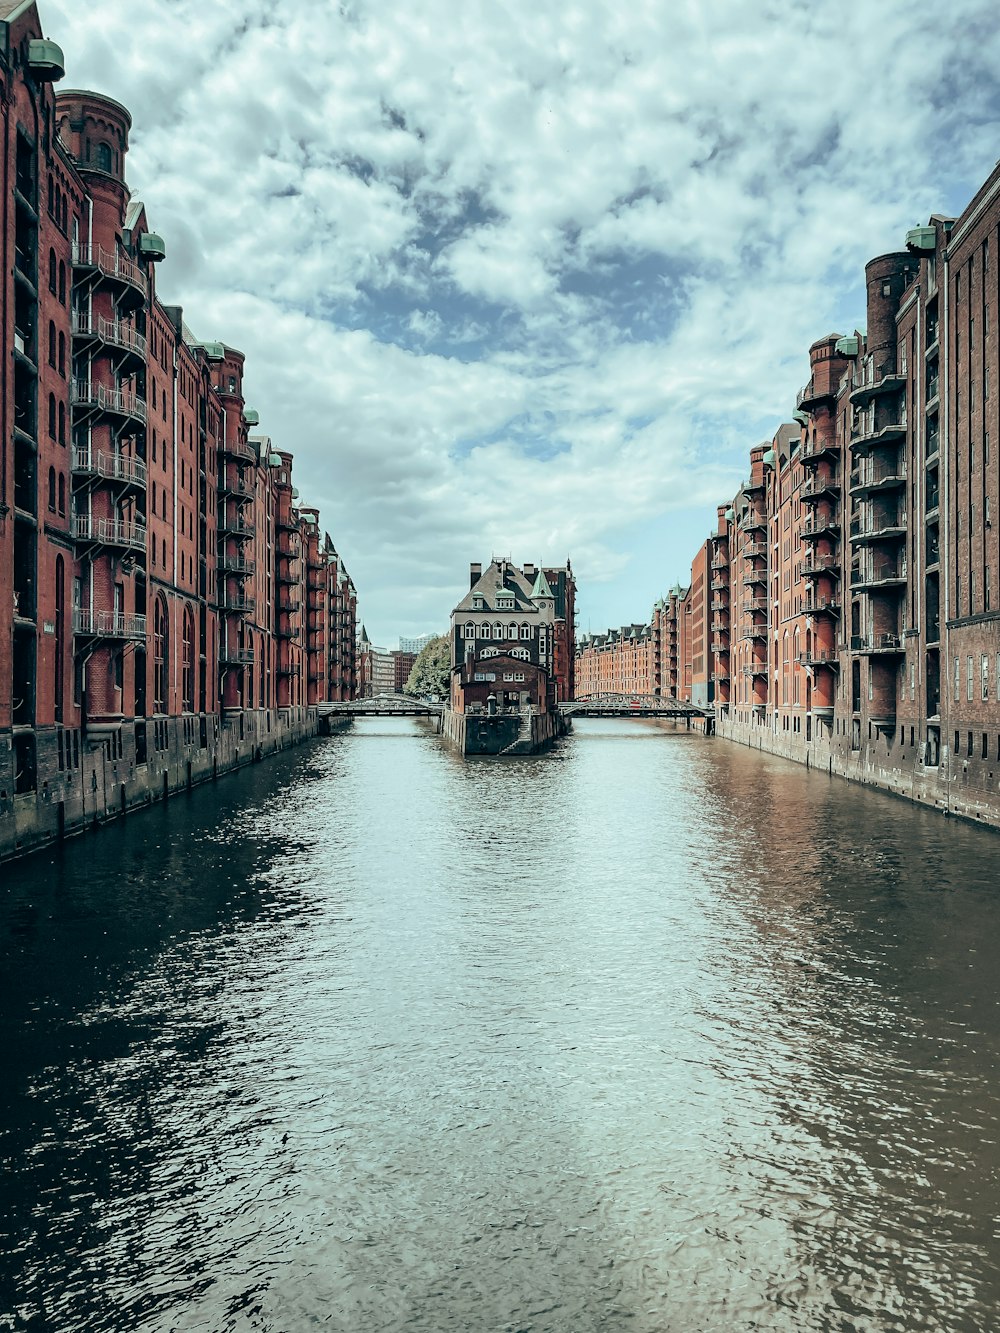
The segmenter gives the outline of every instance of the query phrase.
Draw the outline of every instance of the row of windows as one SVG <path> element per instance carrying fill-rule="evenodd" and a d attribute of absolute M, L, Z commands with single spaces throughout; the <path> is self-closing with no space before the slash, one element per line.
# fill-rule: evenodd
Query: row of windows
<path fill-rule="evenodd" d="M 990 655 L 982 654 L 979 661 L 978 676 L 978 685 L 981 701 L 990 700 Z M 968 655 L 966 661 L 966 700 L 972 702 L 976 695 L 976 662 L 973 655 Z M 961 697 L 961 660 L 957 655 L 954 659 L 953 676 L 953 698 L 957 703 Z M 995 697 L 1000 702 L 1000 653 L 996 653 Z"/>
<path fill-rule="evenodd" d="M 464 626 L 464 638 L 471 639 L 478 637 L 482 639 L 514 640 L 519 638 L 527 640 L 533 637 L 534 630 L 532 626 L 527 624 L 505 626 L 501 624 L 492 625 L 488 623 L 481 624 L 478 628 L 474 622 L 467 622 Z M 544 626 L 538 626 L 540 634 L 544 634 Z"/>

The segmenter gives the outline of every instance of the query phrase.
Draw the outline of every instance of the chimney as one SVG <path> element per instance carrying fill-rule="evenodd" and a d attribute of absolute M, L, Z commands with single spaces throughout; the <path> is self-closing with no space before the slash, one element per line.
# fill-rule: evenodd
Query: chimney
<path fill-rule="evenodd" d="M 482 564 L 477 562 L 472 562 L 470 565 L 470 589 L 476 585 L 482 574 Z"/>
<path fill-rule="evenodd" d="M 525 577 L 529 579 L 534 579 L 537 571 L 534 563 L 525 563 L 523 570 Z"/>

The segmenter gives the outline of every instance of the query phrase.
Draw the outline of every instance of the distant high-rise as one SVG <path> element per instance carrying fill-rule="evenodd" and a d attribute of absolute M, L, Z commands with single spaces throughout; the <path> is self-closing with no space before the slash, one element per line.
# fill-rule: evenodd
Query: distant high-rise
<path fill-rule="evenodd" d="M 434 639 L 440 636 L 432 633 L 428 633 L 417 637 L 399 637 L 399 651 L 402 653 L 412 653 L 417 654 Z"/>

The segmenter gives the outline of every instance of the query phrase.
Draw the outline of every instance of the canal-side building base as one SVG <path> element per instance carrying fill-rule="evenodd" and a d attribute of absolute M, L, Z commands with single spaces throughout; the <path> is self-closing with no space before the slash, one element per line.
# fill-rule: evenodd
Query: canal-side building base
<path fill-rule="evenodd" d="M 808 736 L 774 730 L 764 721 L 744 721 L 729 714 L 717 717 L 713 728 L 718 737 L 891 793 L 949 814 L 1000 829 L 1000 763 L 976 754 L 954 753 L 954 747 L 941 745 L 936 766 L 927 764 L 926 744 L 915 738 L 911 741 L 908 730 L 877 733 L 858 748 L 852 748 L 850 736 L 831 734 L 826 723 L 813 720 L 813 726 L 824 734 Z"/>
<path fill-rule="evenodd" d="M 272 710 L 244 711 L 228 719 L 196 714 L 172 718 L 151 718 L 138 728 L 126 726 L 101 741 L 88 743 L 79 730 L 56 728 L 38 733 L 38 790 L 18 796 L 14 793 L 13 748 L 10 735 L 0 735 L 0 862 L 57 841 L 261 759 L 318 734 L 316 708 L 296 707 Z"/>
<path fill-rule="evenodd" d="M 490 756 L 534 754 L 548 748 L 556 738 L 567 733 L 571 725 L 570 720 L 555 712 L 536 712 L 490 716 L 486 714 L 471 714 L 445 709 L 442 716 L 441 733 L 447 743 L 466 755 L 485 755 Z"/>

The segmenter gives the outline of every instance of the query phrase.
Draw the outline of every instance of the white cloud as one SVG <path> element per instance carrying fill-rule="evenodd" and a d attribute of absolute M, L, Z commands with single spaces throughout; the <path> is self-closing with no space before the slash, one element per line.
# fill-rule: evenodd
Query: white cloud
<path fill-rule="evenodd" d="M 543 7 L 534 0 L 422 0 L 407 6 L 309 0 L 276 7 L 271 0 L 100 0 L 41 0 L 42 23 L 66 50 L 70 85 L 98 87 L 134 112 L 129 178 L 169 245 L 159 289 L 204 337 L 221 337 L 247 351 L 248 391 L 267 431 L 294 453 L 302 493 L 316 500 L 357 583 L 374 638 L 442 625 L 471 560 L 501 549 L 521 559 L 574 557 L 594 624 L 639 618 L 692 557 L 683 511 L 702 513 L 704 531 L 744 471 L 746 449 L 787 415 L 814 336 L 863 321 L 863 264 L 869 256 L 899 246 L 905 226 L 965 202 L 995 158 L 1000 30 L 987 0 L 955 0 L 946 20 L 896 0 L 874 9 L 829 9 L 787 0 L 740 8 L 719 0 L 587 0 Z M 629 569 L 630 533 L 661 516 L 665 565 Z"/>

